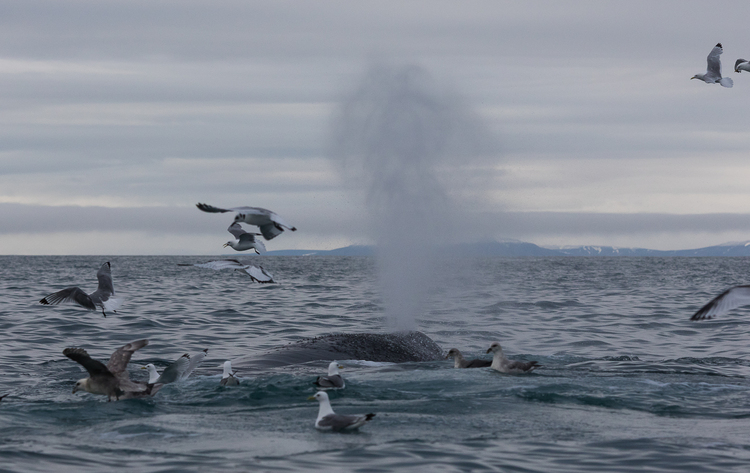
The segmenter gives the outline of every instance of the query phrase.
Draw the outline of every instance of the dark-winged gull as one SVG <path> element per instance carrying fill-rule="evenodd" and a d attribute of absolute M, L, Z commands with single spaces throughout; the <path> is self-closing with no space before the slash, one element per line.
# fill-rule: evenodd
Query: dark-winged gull
<path fill-rule="evenodd" d="M 750 63 L 748 60 L 740 58 L 736 60 L 735 66 L 734 68 L 735 72 L 740 73 L 744 70 L 745 71 L 750 72 Z"/>
<path fill-rule="evenodd" d="M 329 430 L 338 431 L 353 430 L 358 428 L 376 416 L 372 413 L 364 415 L 337 415 L 332 409 L 327 392 L 319 391 L 314 395 L 309 397 L 308 400 L 317 400 L 319 403 L 319 412 L 315 423 L 315 427 L 320 430 Z"/>
<path fill-rule="evenodd" d="M 515 374 L 531 372 L 536 368 L 540 366 L 537 361 L 531 361 L 527 362 L 510 360 L 506 357 L 499 342 L 493 342 L 486 352 L 489 353 L 494 353 L 492 362 L 490 367 L 495 370 L 504 373 L 508 373 Z"/>
<path fill-rule="evenodd" d="M 699 320 L 710 319 L 716 316 L 725 314 L 729 311 L 744 305 L 750 304 L 750 285 L 739 285 L 731 288 L 721 293 L 697 311 L 690 319 L 694 321 Z"/>
<path fill-rule="evenodd" d="M 470 368 L 489 367 L 492 362 L 491 360 L 477 359 L 470 360 L 466 360 L 458 349 L 454 348 L 449 350 L 446 359 L 453 357 L 454 359 L 454 368 Z"/>
<path fill-rule="evenodd" d="M 339 389 L 345 387 L 345 382 L 338 370 L 345 368 L 336 361 L 332 361 L 328 367 L 328 376 L 318 376 L 314 384 L 324 389 Z"/>
<path fill-rule="evenodd" d="M 260 283 L 274 283 L 273 276 L 263 268 L 254 266 L 249 264 L 245 264 L 235 259 L 227 259 L 223 260 L 217 260 L 204 263 L 191 264 L 179 263 L 178 266 L 192 266 L 216 270 L 231 269 L 243 271 L 251 277 L 251 280 Z"/>
<path fill-rule="evenodd" d="M 223 246 L 225 247 L 229 246 L 238 251 L 243 251 L 251 249 L 254 249 L 257 254 L 262 254 L 266 252 L 265 244 L 254 237 L 261 234 L 257 233 L 250 233 L 245 231 L 240 224 L 235 222 L 228 227 L 228 231 L 237 238 L 237 241 L 229 241 Z"/>
<path fill-rule="evenodd" d="M 107 365 L 91 358 L 83 348 L 65 348 L 62 353 L 67 357 L 83 366 L 89 374 L 89 378 L 84 378 L 76 382 L 72 392 L 84 391 L 94 394 L 107 395 L 109 401 L 116 400 L 153 396 L 163 385 L 159 384 L 149 384 L 130 380 L 127 366 L 134 352 L 148 344 L 148 340 L 144 339 L 129 343 L 117 349 L 111 356 Z"/>
<path fill-rule="evenodd" d="M 147 369 L 149 374 L 149 384 L 157 384 L 155 383 L 167 384 L 186 379 L 205 358 L 209 349 L 205 349 L 192 357 L 187 354 L 182 355 L 179 359 L 169 365 L 160 375 L 153 364 L 149 363 L 141 369 Z"/>
<path fill-rule="evenodd" d="M 266 209 L 255 207 L 237 207 L 225 209 L 216 207 L 207 204 L 199 203 L 195 205 L 201 210 L 205 212 L 213 213 L 236 212 L 234 223 L 246 223 L 250 225 L 258 226 L 263 236 L 266 240 L 270 240 L 281 234 L 286 229 L 296 232 L 296 228 L 286 223 L 278 214 Z"/>
<path fill-rule="evenodd" d="M 235 386 L 240 384 L 239 380 L 235 376 L 236 372 L 233 372 L 231 366 L 231 361 L 225 361 L 223 365 L 223 371 L 222 378 L 220 381 L 220 386 Z"/>
<path fill-rule="evenodd" d="M 724 87 L 731 88 L 733 85 L 733 80 L 726 77 L 722 78 L 721 73 L 721 68 L 720 55 L 724 52 L 721 43 L 718 43 L 711 51 L 707 57 L 707 71 L 702 74 L 697 74 L 690 78 L 693 79 L 698 79 L 710 84 L 714 83 L 718 83 Z"/>
<path fill-rule="evenodd" d="M 121 302 L 113 297 L 115 294 L 113 286 L 110 263 L 106 261 L 97 272 L 98 285 L 98 289 L 89 295 L 77 287 L 70 287 L 59 291 L 42 298 L 39 302 L 44 305 L 54 305 L 64 302 L 74 302 L 90 310 L 96 310 L 98 305 L 101 309 L 103 314 L 106 318 L 105 310 L 116 312 L 116 309 L 120 307 Z"/>

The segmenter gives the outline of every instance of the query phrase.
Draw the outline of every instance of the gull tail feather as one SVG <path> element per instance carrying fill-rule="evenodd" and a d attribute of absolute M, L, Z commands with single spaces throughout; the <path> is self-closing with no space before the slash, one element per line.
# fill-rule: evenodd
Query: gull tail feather
<path fill-rule="evenodd" d="M 731 78 L 727 77 L 724 77 L 719 80 L 720 85 L 727 88 L 732 88 L 733 86 L 733 81 Z"/>

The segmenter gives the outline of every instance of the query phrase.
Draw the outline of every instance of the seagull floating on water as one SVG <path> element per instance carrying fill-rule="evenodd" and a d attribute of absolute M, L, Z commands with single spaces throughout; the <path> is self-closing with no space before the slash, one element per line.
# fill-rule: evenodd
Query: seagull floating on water
<path fill-rule="evenodd" d="M 694 321 L 699 320 L 710 319 L 716 316 L 721 315 L 741 306 L 750 304 L 750 285 L 739 285 L 731 288 L 723 292 L 709 302 L 695 313 L 690 319 Z"/>
<path fill-rule="evenodd" d="M 67 357 L 83 366 L 89 374 L 89 378 L 84 378 L 76 382 L 72 392 L 83 391 L 90 393 L 108 396 L 108 401 L 152 396 L 164 385 L 158 384 L 149 384 L 130 380 L 127 366 L 134 352 L 148 344 L 148 340 L 144 339 L 129 343 L 117 349 L 111 356 L 107 365 L 91 358 L 83 348 L 66 348 L 62 353 Z"/>
<path fill-rule="evenodd" d="M 372 413 L 364 415 L 337 415 L 332 409 L 327 392 L 319 391 L 314 395 L 309 397 L 308 400 L 317 400 L 319 403 L 319 412 L 315 423 L 315 427 L 320 430 L 329 430 L 338 431 L 353 430 L 358 428 L 376 416 Z"/>
<path fill-rule="evenodd" d="M 702 74 L 696 74 L 690 79 L 698 79 L 710 84 L 714 83 L 718 83 L 724 87 L 731 88 L 733 85 L 733 79 L 726 77 L 722 79 L 721 72 L 721 68 L 720 55 L 724 52 L 721 43 L 718 43 L 711 51 L 707 57 L 707 71 Z"/>
<path fill-rule="evenodd" d="M 465 360 L 459 349 L 453 348 L 449 350 L 446 359 L 453 357 L 454 359 L 454 368 L 472 368 L 487 367 L 491 366 L 492 360 L 474 359 L 470 361 Z"/>
<path fill-rule="evenodd" d="M 253 281 L 260 283 L 274 283 L 273 276 L 263 268 L 241 263 L 240 261 L 233 259 L 227 259 L 223 260 L 218 260 L 194 264 L 178 263 L 179 266 L 192 266 L 216 270 L 231 269 L 243 271 L 250 276 Z"/>
<path fill-rule="evenodd" d="M 235 376 L 236 372 L 233 372 L 231 366 L 231 361 L 225 361 L 223 365 L 223 371 L 222 378 L 220 381 L 220 386 L 235 386 L 240 384 L 239 380 Z"/>
<path fill-rule="evenodd" d="M 236 212 L 234 223 L 246 223 L 251 225 L 258 226 L 263 236 L 266 240 L 270 240 L 281 234 L 286 229 L 296 232 L 296 227 L 291 226 L 284 221 L 278 214 L 266 209 L 254 207 L 237 207 L 224 209 L 201 203 L 195 205 L 204 212 L 215 213 Z"/>
<path fill-rule="evenodd" d="M 328 376 L 318 376 L 314 384 L 324 389 L 329 389 L 333 388 L 340 389 L 345 387 L 345 382 L 338 370 L 345 368 L 336 361 L 332 361 L 329 365 L 328 370 Z"/>
<path fill-rule="evenodd" d="M 741 73 L 742 70 L 750 72 L 750 63 L 748 60 L 744 59 L 737 59 L 734 69 L 736 73 Z"/>
<path fill-rule="evenodd" d="M 207 355 L 208 349 L 205 349 L 191 358 L 188 354 L 182 355 L 179 359 L 169 365 L 160 375 L 153 364 L 149 363 L 141 369 L 147 369 L 149 374 L 149 384 L 154 384 L 158 383 L 165 384 L 183 380 L 187 378 L 203 360 Z"/>
<path fill-rule="evenodd" d="M 228 229 L 229 232 L 237 238 L 237 241 L 229 241 L 223 246 L 225 247 L 229 246 L 238 251 L 243 251 L 251 249 L 254 249 L 257 254 L 262 254 L 267 251 L 263 242 L 254 237 L 261 234 L 257 233 L 250 233 L 242 229 L 241 225 L 235 222 Z"/>
<path fill-rule="evenodd" d="M 97 306 L 101 308 L 103 314 L 106 318 L 105 310 L 116 312 L 116 310 L 121 305 L 121 301 L 113 297 L 115 294 L 112 280 L 110 263 L 106 261 L 97 272 L 98 284 L 98 289 L 89 295 L 77 287 L 70 287 L 49 295 L 38 301 L 44 305 L 54 305 L 64 302 L 74 302 L 90 310 L 97 310 Z"/>
<path fill-rule="evenodd" d="M 531 361 L 527 362 L 510 360 L 506 357 L 499 342 L 493 342 L 486 352 L 487 353 L 493 352 L 494 354 L 490 367 L 495 370 L 504 373 L 518 374 L 530 372 L 540 366 L 537 361 Z"/>

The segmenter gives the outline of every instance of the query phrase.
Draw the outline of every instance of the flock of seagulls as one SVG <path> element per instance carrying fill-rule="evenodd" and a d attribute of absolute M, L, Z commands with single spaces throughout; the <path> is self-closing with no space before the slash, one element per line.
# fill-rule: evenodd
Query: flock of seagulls
<path fill-rule="evenodd" d="M 705 73 L 695 75 L 690 79 L 698 79 L 710 84 L 717 83 L 724 87 L 729 88 L 733 87 L 733 79 L 726 77 L 722 77 L 721 72 L 721 65 L 720 56 L 723 52 L 723 48 L 721 43 L 717 43 L 715 47 L 711 51 L 707 57 L 707 69 Z M 744 71 L 750 72 L 750 63 L 745 59 L 736 59 L 734 70 L 737 73 Z"/>

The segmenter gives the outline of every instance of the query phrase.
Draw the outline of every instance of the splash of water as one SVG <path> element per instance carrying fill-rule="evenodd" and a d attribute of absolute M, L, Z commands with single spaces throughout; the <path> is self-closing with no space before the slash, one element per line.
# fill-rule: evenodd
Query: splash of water
<path fill-rule="evenodd" d="M 375 66 L 368 71 L 355 91 L 343 100 L 340 111 L 334 122 L 331 155 L 337 162 L 345 180 L 351 187 L 363 192 L 369 218 L 371 235 L 377 246 L 377 258 L 388 329 L 395 331 L 416 330 L 416 318 L 423 313 L 426 294 L 435 281 L 441 254 L 461 232 L 469 231 L 470 225 L 450 192 L 460 186 L 462 170 L 486 151 L 486 133 L 479 120 L 453 92 L 439 88 L 424 70 L 415 66 L 394 67 Z"/>

